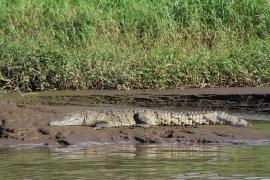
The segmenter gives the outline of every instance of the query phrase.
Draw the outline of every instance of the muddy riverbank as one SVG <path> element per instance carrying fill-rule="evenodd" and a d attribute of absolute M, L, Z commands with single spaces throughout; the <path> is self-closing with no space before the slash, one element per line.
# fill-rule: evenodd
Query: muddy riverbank
<path fill-rule="evenodd" d="M 73 105 L 78 106 L 114 105 L 143 107 L 176 108 L 187 109 L 185 108 L 204 109 L 227 110 L 240 112 L 247 111 L 251 112 L 270 113 L 270 88 L 266 87 L 252 88 L 245 87 L 241 88 L 224 88 L 182 89 L 160 90 L 135 90 L 129 91 L 107 90 L 90 90 L 68 91 L 50 91 L 31 93 L 20 94 L 14 95 L 16 94 L 7 95 L 1 98 L 20 104 L 29 104 L 34 105 L 38 104 L 45 105 L 68 106 Z"/>
<path fill-rule="evenodd" d="M 259 117 L 263 117 L 269 120 L 269 98 L 270 100 L 269 88 L 249 88 L 243 89 L 231 88 L 225 91 L 225 89 L 191 90 L 145 91 L 77 91 L 55 92 L 45 92 L 33 94 L 11 95 L 2 96 L 0 103 L 0 145 L 5 146 L 34 143 L 46 146 L 64 146 L 90 142 L 109 143 L 173 143 L 196 144 L 240 143 L 244 142 L 262 140 L 270 140 L 270 132 L 259 130 L 253 127 L 243 128 L 228 126 L 207 126 L 189 127 L 165 126 L 161 127 L 141 128 L 137 127 L 111 128 L 99 130 L 95 130 L 90 127 L 49 127 L 48 122 L 52 120 L 60 119 L 69 112 L 93 108 L 100 108 L 116 106 L 122 108 L 131 107 L 139 107 L 168 109 L 213 109 L 236 110 L 239 112 L 254 113 Z"/>

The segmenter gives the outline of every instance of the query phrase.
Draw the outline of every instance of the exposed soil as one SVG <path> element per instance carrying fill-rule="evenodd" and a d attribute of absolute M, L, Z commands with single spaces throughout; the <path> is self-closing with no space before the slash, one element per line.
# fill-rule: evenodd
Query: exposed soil
<path fill-rule="evenodd" d="M 91 97 L 95 95 L 86 95 L 83 93 L 75 97 L 80 99 L 72 99 L 75 95 L 70 96 L 69 95 L 48 95 L 42 94 L 23 96 L 20 99 L 4 98 L 0 102 L 0 144 L 5 146 L 17 144 L 39 143 L 50 146 L 66 146 L 86 142 L 117 143 L 121 142 L 152 143 L 174 143 L 197 144 L 222 143 L 230 143 L 243 142 L 253 140 L 270 140 L 270 133 L 265 131 L 258 130 L 251 127 L 245 128 L 218 125 L 216 126 L 201 126 L 195 127 L 163 126 L 146 128 L 136 127 L 111 128 L 96 130 L 90 127 L 77 126 L 55 127 L 50 127 L 47 125 L 48 121 L 59 119 L 69 112 L 92 107 L 86 106 L 71 106 L 68 102 L 73 101 L 90 104 L 95 103 L 85 97 Z M 244 97 L 261 97 L 261 99 L 252 99 L 252 103 L 260 100 L 260 106 L 255 103 L 261 109 L 269 107 L 269 94 L 267 93 L 246 95 Z M 152 101 L 153 105 L 157 102 L 169 102 L 163 98 L 167 96 L 158 93 L 154 96 L 160 97 Z M 69 106 L 56 106 L 56 103 L 49 106 L 49 102 L 57 102 L 58 99 L 60 103 L 66 102 Z M 110 96 L 112 101 L 106 100 L 107 103 L 113 105 L 115 101 L 113 98 L 121 97 L 114 94 Z M 219 107 L 229 102 L 219 97 Z M 175 94 L 176 101 L 182 97 Z M 151 92 L 147 96 L 152 97 L 155 93 Z M 139 95 L 135 93 L 129 96 L 136 97 Z M 102 94 L 99 96 L 106 99 L 106 95 Z M 192 102 L 192 99 L 188 99 L 186 103 Z M 239 94 L 235 96 L 239 97 L 243 95 Z M 143 99 L 137 102 L 145 102 Z M 187 94 L 182 96 L 187 98 Z M 224 94 L 219 96 L 224 98 Z M 142 104 L 136 104 L 138 107 Z M 129 94 L 128 91 L 123 93 Z M 196 97 L 201 96 L 197 94 Z M 210 102 L 216 101 L 215 99 Z M 246 101 L 243 97 L 243 101 Z"/>
<path fill-rule="evenodd" d="M 49 91 L 17 95 L 12 94 L 4 97 L 4 98 L 20 104 L 30 104 L 34 105 L 38 104 L 47 105 L 55 105 L 59 106 L 76 105 L 84 106 L 95 105 L 117 105 L 126 106 L 149 107 L 154 107 L 165 108 L 169 107 L 185 109 L 186 108 L 205 109 L 214 109 L 235 111 L 239 112 L 243 111 L 266 113 L 270 114 L 270 87 L 243 87 L 241 88 L 224 88 L 182 89 L 160 90 L 133 90 L 129 91 L 109 90 L 91 90 L 69 91 Z"/>

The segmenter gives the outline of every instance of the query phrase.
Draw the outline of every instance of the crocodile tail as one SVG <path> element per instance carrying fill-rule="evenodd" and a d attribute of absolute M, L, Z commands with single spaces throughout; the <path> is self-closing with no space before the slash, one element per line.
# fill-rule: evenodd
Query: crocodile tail
<path fill-rule="evenodd" d="M 246 127 L 252 125 L 249 123 L 244 119 L 243 119 L 236 115 L 232 115 L 225 112 L 218 112 L 218 114 L 217 118 L 221 121 L 222 121 L 227 125 L 231 125 L 241 127 Z"/>

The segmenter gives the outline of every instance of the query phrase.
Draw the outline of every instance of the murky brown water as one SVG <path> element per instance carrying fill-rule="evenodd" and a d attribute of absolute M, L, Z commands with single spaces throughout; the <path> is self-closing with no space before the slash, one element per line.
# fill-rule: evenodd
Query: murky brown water
<path fill-rule="evenodd" d="M 77 147 L 46 149 L 5 149 L 0 150 L 0 167 L 1 179 L 95 179 L 270 179 L 270 146 L 235 146 L 231 145 L 227 146 L 193 146 L 171 145 L 117 145 L 95 145 L 88 147 Z"/>

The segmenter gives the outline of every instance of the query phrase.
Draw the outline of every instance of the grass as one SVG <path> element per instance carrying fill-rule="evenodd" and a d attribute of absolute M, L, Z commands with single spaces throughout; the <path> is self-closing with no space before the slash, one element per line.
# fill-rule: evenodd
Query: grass
<path fill-rule="evenodd" d="M 171 88 L 247 86 L 270 86 L 270 4 L 268 0 L 159 0 L 155 1 L 149 0 L 35 0 L 0 0 L 0 88 L 5 89 L 18 89 L 26 91 L 53 89 L 125 88 L 137 89 L 142 88 Z"/>
<path fill-rule="evenodd" d="M 257 121 L 251 121 L 252 125 L 253 128 L 266 131 L 266 132 L 270 132 L 270 122 L 269 121 L 265 121 L 261 120 L 260 121 L 256 120 Z"/>

